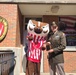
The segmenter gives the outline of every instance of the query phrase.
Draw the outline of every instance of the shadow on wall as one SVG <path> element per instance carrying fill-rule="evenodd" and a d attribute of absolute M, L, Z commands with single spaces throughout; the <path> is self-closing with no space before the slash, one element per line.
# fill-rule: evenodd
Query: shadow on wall
<path fill-rule="evenodd" d="M 61 30 L 66 30 L 67 26 L 67 24 L 61 21 L 60 21 L 58 25 L 59 29 L 59 30 L 63 31 Z"/>

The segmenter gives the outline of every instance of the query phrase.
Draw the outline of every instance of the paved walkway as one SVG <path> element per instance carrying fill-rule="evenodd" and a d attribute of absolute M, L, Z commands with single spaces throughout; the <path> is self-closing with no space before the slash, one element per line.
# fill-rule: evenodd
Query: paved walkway
<path fill-rule="evenodd" d="M 76 75 L 76 73 L 66 73 L 66 75 Z M 48 73 L 41 73 L 41 75 L 51 75 Z M 21 73 L 20 75 L 25 75 L 25 73 Z"/>

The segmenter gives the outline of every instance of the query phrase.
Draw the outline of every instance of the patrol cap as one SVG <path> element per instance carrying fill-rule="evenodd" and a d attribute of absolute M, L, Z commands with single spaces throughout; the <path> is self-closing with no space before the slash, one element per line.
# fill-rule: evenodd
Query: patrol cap
<path fill-rule="evenodd" d="M 56 27 L 59 25 L 54 21 L 51 23 L 51 26 Z"/>

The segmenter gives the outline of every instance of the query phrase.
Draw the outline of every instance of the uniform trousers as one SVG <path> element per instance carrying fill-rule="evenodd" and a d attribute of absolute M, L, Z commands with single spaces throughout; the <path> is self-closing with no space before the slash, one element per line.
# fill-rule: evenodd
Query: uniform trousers
<path fill-rule="evenodd" d="M 50 71 L 50 75 L 56 75 L 57 72 L 57 75 L 65 75 L 64 68 L 64 63 L 50 63 L 49 65 Z"/>

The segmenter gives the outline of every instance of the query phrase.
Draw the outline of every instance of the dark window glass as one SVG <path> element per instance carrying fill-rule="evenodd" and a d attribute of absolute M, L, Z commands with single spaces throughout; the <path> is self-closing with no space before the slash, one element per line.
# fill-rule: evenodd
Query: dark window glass
<path fill-rule="evenodd" d="M 66 38 L 67 46 L 76 46 L 76 17 L 74 16 L 60 16 L 59 19 L 59 29 L 63 31 L 66 35 Z"/>

